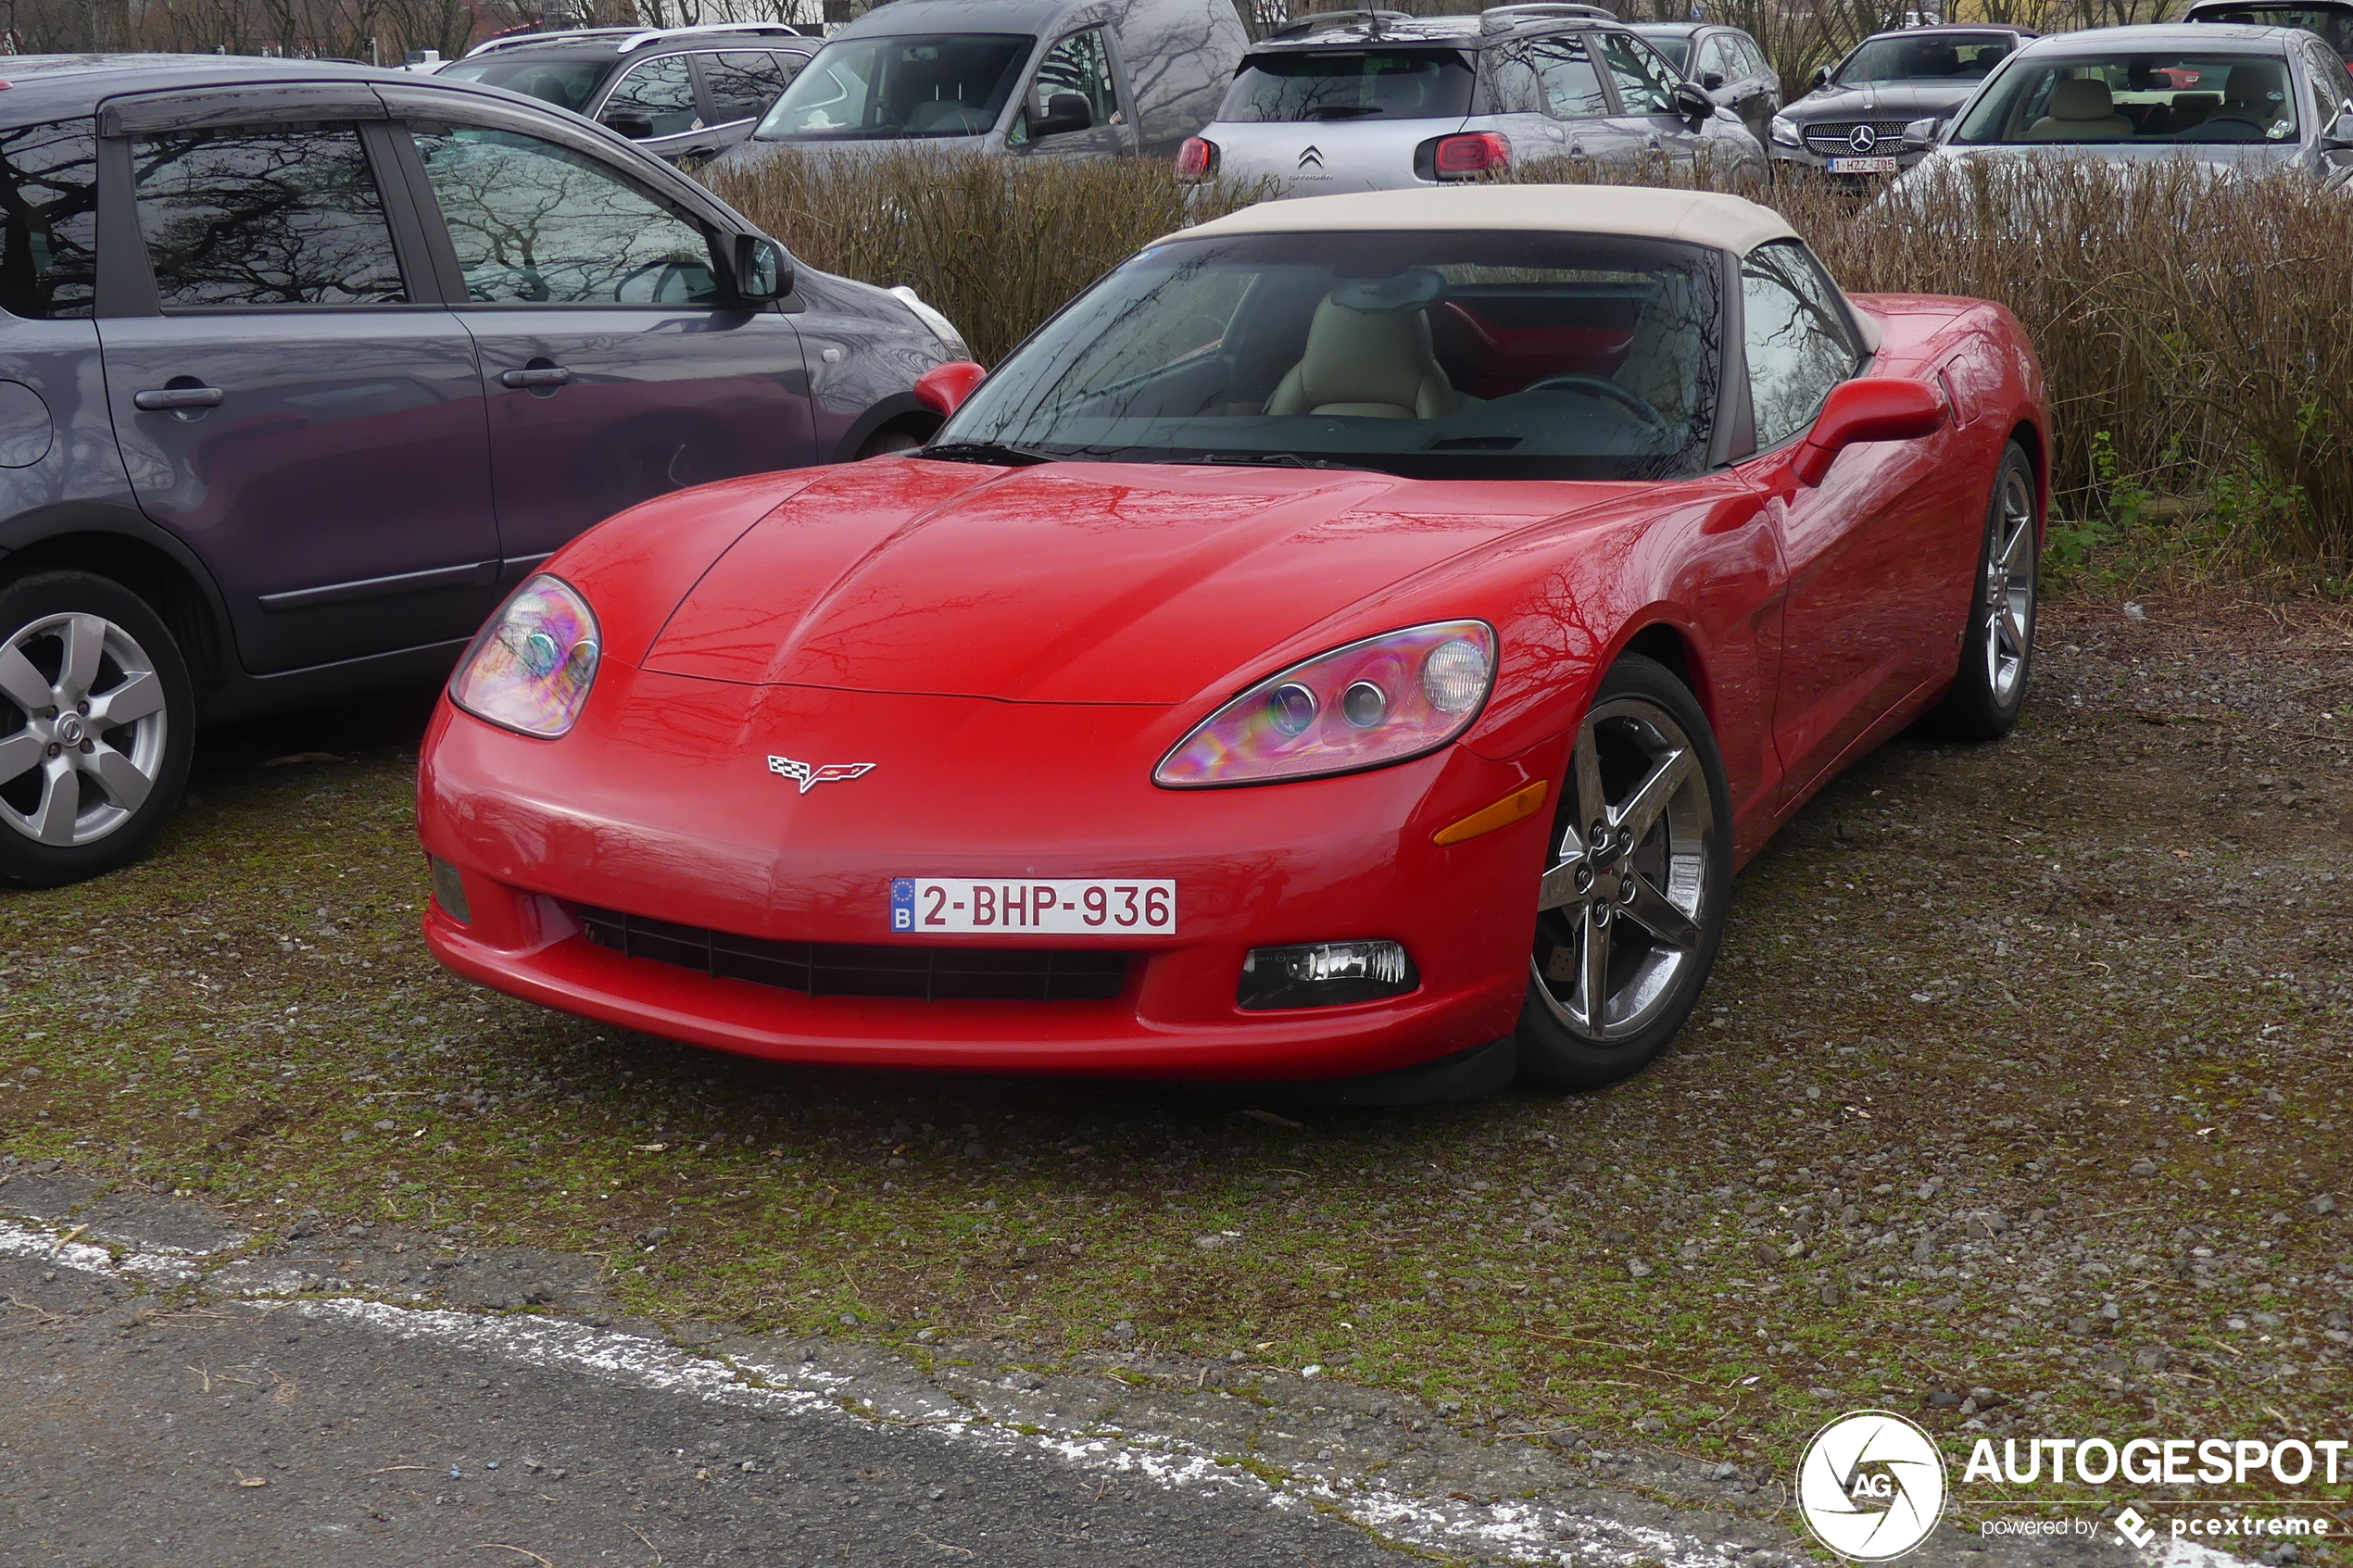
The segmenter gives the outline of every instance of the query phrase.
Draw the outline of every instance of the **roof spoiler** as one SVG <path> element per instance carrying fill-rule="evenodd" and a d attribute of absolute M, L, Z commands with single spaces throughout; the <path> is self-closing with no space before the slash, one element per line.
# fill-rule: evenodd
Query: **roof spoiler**
<path fill-rule="evenodd" d="M 1505 31 L 1525 21 L 1545 19 L 1571 19 L 1615 22 L 1619 19 L 1616 12 L 1603 6 L 1562 0 L 1524 0 L 1524 2 L 1492 6 L 1480 13 L 1480 31 L 1491 33 Z"/>
<path fill-rule="evenodd" d="M 1407 13 L 1386 9 L 1356 8 L 1315 13 L 1296 19 L 1265 34 L 1265 41 L 1298 36 L 1326 28 L 1353 25 L 1362 28 L 1368 35 L 1378 37 L 1390 27 L 1401 23 L 1409 23 L 1416 19 Z"/>
<path fill-rule="evenodd" d="M 708 33 L 761 34 L 782 36 L 806 36 L 790 24 L 776 22 L 741 22 L 696 25 L 667 29 L 649 29 L 635 27 L 605 27 L 512 33 L 489 40 L 468 51 L 465 58 L 522 45 L 549 43 L 614 41 L 620 53 L 628 53 L 646 44 L 677 36 Z"/>

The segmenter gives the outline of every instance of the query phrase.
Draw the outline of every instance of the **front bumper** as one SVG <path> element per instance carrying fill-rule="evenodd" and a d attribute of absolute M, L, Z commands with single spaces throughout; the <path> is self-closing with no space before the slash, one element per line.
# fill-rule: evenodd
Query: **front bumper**
<path fill-rule="evenodd" d="M 1432 832 L 1566 766 L 1567 735 L 1503 763 L 1454 747 L 1410 763 L 1346 777 L 1237 789 L 1171 792 L 1150 784 L 1151 768 L 1183 726 L 1174 710 L 734 685 L 608 666 L 578 728 L 558 742 L 512 735 L 443 706 L 428 735 L 421 769 L 420 831 L 426 848 L 462 874 L 472 921 L 431 906 L 423 926 L 430 948 L 451 970 L 499 990 L 625 1027 L 776 1060 L 893 1067 L 1225 1080 L 1307 1080 L 1385 1072 L 1447 1057 L 1511 1033 L 1525 992 L 1537 878 L 1552 808 L 1486 836 L 1441 849 Z M 1174 936 L 926 936 L 924 947 L 1124 948 L 1131 957 L 1126 987 L 1112 1001 L 937 1001 L 805 994 L 623 954 L 587 940 L 576 910 L 585 906 L 777 942 L 913 944 L 889 929 L 889 880 L 904 875 L 986 878 L 1170 877 L 1179 887 Z M 1416 991 L 1381 1002 L 1268 1012 L 1235 1007 L 1242 960 L 1254 946 L 1382 937 L 1404 944 L 1422 978 Z M 869 774 L 801 791 L 765 766 L 768 754 L 875 763 Z"/>

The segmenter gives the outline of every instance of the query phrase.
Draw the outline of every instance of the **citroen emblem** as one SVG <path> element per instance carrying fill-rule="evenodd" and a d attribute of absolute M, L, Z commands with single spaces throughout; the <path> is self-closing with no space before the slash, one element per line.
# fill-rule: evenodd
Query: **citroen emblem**
<path fill-rule="evenodd" d="M 1313 144 L 1309 144 L 1302 152 L 1298 159 L 1297 168 L 1302 170 L 1312 169 L 1319 172 L 1324 169 L 1324 163 L 1319 149 Z"/>

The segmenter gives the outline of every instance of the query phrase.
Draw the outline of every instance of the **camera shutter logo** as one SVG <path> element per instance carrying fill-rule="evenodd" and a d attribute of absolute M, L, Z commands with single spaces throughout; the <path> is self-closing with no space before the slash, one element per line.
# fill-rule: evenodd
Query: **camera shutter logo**
<path fill-rule="evenodd" d="M 1795 1492 L 1800 1511 L 1812 1533 L 1831 1551 L 1851 1561 L 1880 1562 L 1904 1555 L 1926 1541 L 1943 1515 L 1946 1498 L 1944 1464 L 1932 1438 L 1917 1424 L 1891 1411 L 1863 1411 L 1846 1414 L 1819 1430 L 1808 1444 L 1799 1467 Z"/>

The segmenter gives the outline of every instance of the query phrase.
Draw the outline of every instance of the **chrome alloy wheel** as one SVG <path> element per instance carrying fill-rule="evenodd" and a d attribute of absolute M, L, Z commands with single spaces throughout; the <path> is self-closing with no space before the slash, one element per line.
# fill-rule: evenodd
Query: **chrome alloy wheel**
<path fill-rule="evenodd" d="M 2027 668 L 2031 646 L 2036 583 L 2034 496 L 2032 477 L 2016 467 L 2003 471 L 1997 502 L 1997 516 L 1985 561 L 1981 611 L 1984 618 L 1987 688 L 1996 704 L 2006 709 L 2011 704 Z"/>
<path fill-rule="evenodd" d="M 1596 706 L 1581 727 L 1571 770 L 1572 809 L 1555 817 L 1563 825 L 1540 885 L 1539 912 L 1531 965 L 1533 992 L 1560 1022 L 1582 1039 L 1604 1044 L 1641 1034 L 1671 999 L 1687 967 L 1700 960 L 1705 934 L 1698 919 L 1711 893 L 1715 813 L 1707 776 L 1691 739 L 1668 711 L 1644 697 L 1621 696 Z"/>
<path fill-rule="evenodd" d="M 107 837 L 128 821 L 148 797 L 165 759 L 168 720 L 165 687 L 146 652 L 123 628 L 97 615 L 70 612 L 43 616 L 0 641 L 0 822 L 36 843 L 58 847 L 82 846 Z"/>

